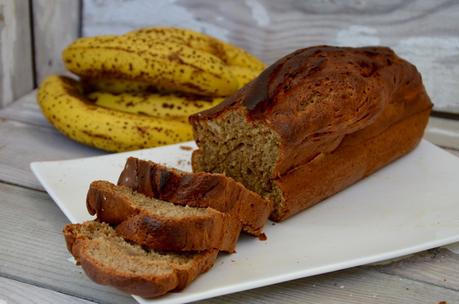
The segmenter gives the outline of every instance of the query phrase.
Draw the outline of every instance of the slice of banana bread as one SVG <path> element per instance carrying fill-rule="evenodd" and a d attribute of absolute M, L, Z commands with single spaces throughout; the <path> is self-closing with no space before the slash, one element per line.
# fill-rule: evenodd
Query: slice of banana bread
<path fill-rule="evenodd" d="M 188 173 L 164 166 L 153 162 L 129 157 L 118 181 L 118 185 L 125 185 L 142 194 L 177 204 L 195 207 L 210 207 L 238 218 L 242 224 L 244 231 L 256 236 L 261 235 L 262 229 L 268 218 L 272 208 L 271 202 L 263 198 L 256 193 L 249 190 L 238 182 L 222 174 L 200 173 Z"/>
<path fill-rule="evenodd" d="M 421 139 L 432 105 L 425 91 L 420 74 L 413 65 L 397 56 L 391 49 L 383 47 L 365 47 L 359 48 L 318 46 L 298 50 L 281 59 L 268 68 L 256 79 L 214 108 L 190 116 L 189 120 L 193 127 L 198 150 L 193 152 L 192 163 L 194 172 L 225 173 L 274 203 L 271 219 L 278 221 L 283 220 L 341 190 L 412 150 Z"/>
<path fill-rule="evenodd" d="M 64 233 L 68 249 L 88 276 L 97 283 L 104 285 L 110 285 L 126 292 L 148 298 L 162 295 L 173 290 L 181 290 L 189 284 L 200 274 L 211 268 L 217 256 L 218 250 L 213 250 L 196 253 L 167 253 L 145 250 L 140 246 L 128 243 L 113 230 L 108 224 L 95 221 L 89 221 L 82 224 L 70 224 L 65 226 Z"/>
<path fill-rule="evenodd" d="M 106 181 L 93 181 L 90 186 L 87 196 L 87 209 L 91 215 L 97 215 L 98 220 L 117 226 L 115 231 L 126 239 L 149 248 L 161 250 L 190 251 L 198 251 L 214 249 L 230 252 L 234 252 L 241 229 L 241 224 L 238 219 L 230 215 L 211 208 L 198 208 L 178 205 L 152 198 L 149 198 L 142 194 L 135 192 L 130 188 L 125 186 L 118 186 Z"/>

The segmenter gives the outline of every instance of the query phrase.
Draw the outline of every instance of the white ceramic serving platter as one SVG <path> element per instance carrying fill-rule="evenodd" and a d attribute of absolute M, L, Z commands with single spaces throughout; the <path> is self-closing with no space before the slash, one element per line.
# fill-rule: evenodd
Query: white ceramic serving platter
<path fill-rule="evenodd" d="M 265 230 L 268 239 L 263 241 L 244 235 L 238 243 L 237 253 L 231 255 L 221 254 L 213 268 L 201 276 L 183 291 L 167 295 L 151 301 L 136 297 L 140 303 L 181 303 L 203 299 L 314 275 L 393 258 L 459 241 L 459 159 L 424 140 L 413 152 L 342 192 L 282 223 L 277 224 L 267 223 Z M 73 160 L 31 163 L 31 168 L 39 180 L 67 217 L 73 222 L 80 222 L 92 218 L 86 213 L 85 196 L 90 182 L 97 179 L 106 179 L 115 182 L 128 156 L 143 158 L 188 170 L 191 151 L 183 150 L 180 146 L 196 147 L 193 142 L 131 152 Z"/>

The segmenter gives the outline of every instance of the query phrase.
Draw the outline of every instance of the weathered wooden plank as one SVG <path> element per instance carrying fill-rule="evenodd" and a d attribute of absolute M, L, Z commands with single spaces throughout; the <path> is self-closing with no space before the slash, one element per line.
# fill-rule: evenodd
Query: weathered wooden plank
<path fill-rule="evenodd" d="M 64 216 L 45 193 L 30 190 L 0 183 L 0 193 L 2 193 L 2 211 L 0 215 L 0 230 L 2 234 L 0 241 L 0 275 L 24 280 L 28 283 L 47 288 L 70 295 L 104 303 L 133 303 L 132 299 L 110 288 L 97 285 L 85 277 L 80 268 L 74 266 L 66 249 L 60 230 L 67 222 Z M 398 276 L 381 273 L 372 269 L 354 269 L 302 279 L 226 296 L 203 302 L 274 303 L 278 302 L 289 303 L 303 303 L 307 302 L 322 303 L 362 303 L 366 302 L 379 303 L 436 303 L 443 300 L 453 303 L 459 301 L 459 292 L 449 289 L 401 278 Z M 438 263 L 444 270 L 450 261 L 439 259 Z M 451 279 L 448 274 L 447 279 Z"/>
<path fill-rule="evenodd" d="M 452 149 L 446 148 L 445 149 L 445 150 L 452 154 L 453 154 L 459 157 L 459 150 Z"/>
<path fill-rule="evenodd" d="M 429 123 L 424 135 L 425 138 L 435 144 L 443 147 L 447 147 L 459 150 L 459 120 L 445 119 L 447 118 L 430 117 Z"/>
<path fill-rule="evenodd" d="M 385 266 L 377 266 L 374 268 L 381 272 L 415 280 L 420 281 L 438 286 L 442 286 L 454 290 L 459 291 L 459 255 L 443 248 L 439 248 L 426 251 L 418 254 Z"/>
<path fill-rule="evenodd" d="M 132 298 L 111 288 L 98 285 L 90 281 L 85 275 L 80 268 L 75 266 L 68 253 L 61 233 L 63 226 L 69 222 L 46 193 L 26 189 L 0 183 L 0 191 L 2 199 L 2 212 L 0 212 L 0 230 L 2 234 L 0 241 L 0 276 L 18 279 L 24 282 L 100 303 L 134 303 Z"/>
<path fill-rule="evenodd" d="M 453 304 L 459 300 L 457 291 L 442 288 L 393 276 L 361 269 L 351 269 L 344 271 L 302 279 L 234 294 L 220 297 L 200 302 L 204 303 L 316 303 L 332 304 L 343 303 L 415 303 L 438 303 L 443 300 Z"/>
<path fill-rule="evenodd" d="M 0 303 L 4 304 L 11 303 L 25 304 L 34 303 L 39 303 L 60 304 L 64 303 L 75 304 L 87 304 L 94 303 L 82 299 L 60 293 L 47 289 L 4 278 L 0 278 Z"/>
<path fill-rule="evenodd" d="M 15 102 L 0 110 L 0 118 L 18 121 L 25 123 L 25 124 L 41 126 L 42 127 L 53 128 L 46 119 L 42 113 L 36 100 L 36 89 L 20 98 Z"/>
<path fill-rule="evenodd" d="M 47 75 L 65 72 L 65 68 L 61 58 L 62 49 L 79 36 L 80 12 L 80 1 L 76 0 L 32 0 L 33 10 L 33 23 L 35 54 L 35 64 L 36 80 L 39 84 Z"/>
<path fill-rule="evenodd" d="M 32 63 L 32 50 L 30 24 L 30 9 L 28 0 L 18 0 L 14 1 L 0 0 L 0 109 L 33 89 L 34 83 Z"/>
<path fill-rule="evenodd" d="M 422 73 L 428 91 L 431 96 L 437 110 L 459 113 L 459 59 L 459 28 L 456 23 L 459 12 L 459 2 L 446 0 L 438 1 L 410 1 L 396 0 L 383 2 L 376 0 L 350 1 L 280 1 L 270 0 L 228 1 L 190 0 L 185 1 L 107 0 L 83 0 L 83 35 L 122 33 L 137 27 L 160 25 L 186 27 L 205 32 L 234 43 L 252 52 L 269 63 L 295 49 L 318 44 L 327 44 L 357 46 L 368 45 L 386 45 L 392 47 L 402 56 L 413 62 Z"/>
<path fill-rule="evenodd" d="M 0 122 L 0 180 L 36 189 L 42 190 L 43 189 L 32 173 L 29 166 L 31 161 L 40 161 L 77 158 L 104 154 L 104 152 L 80 144 L 67 138 L 51 128 L 36 126 L 15 121 L 9 120 Z"/>

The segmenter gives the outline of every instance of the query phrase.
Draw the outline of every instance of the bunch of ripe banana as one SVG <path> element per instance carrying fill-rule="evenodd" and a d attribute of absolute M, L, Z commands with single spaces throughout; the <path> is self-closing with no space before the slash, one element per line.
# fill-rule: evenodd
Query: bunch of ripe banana
<path fill-rule="evenodd" d="M 77 39 L 63 51 L 63 59 L 67 69 L 79 76 L 80 80 L 55 75 L 47 78 L 41 85 L 38 92 L 38 101 L 45 116 L 60 131 L 76 141 L 109 151 L 124 151 L 175 143 L 192 139 L 192 130 L 187 120 L 189 115 L 212 107 L 256 77 L 264 68 L 263 63 L 243 50 L 212 37 L 186 29 L 170 28 L 145 28 L 117 36 L 100 36 Z"/>

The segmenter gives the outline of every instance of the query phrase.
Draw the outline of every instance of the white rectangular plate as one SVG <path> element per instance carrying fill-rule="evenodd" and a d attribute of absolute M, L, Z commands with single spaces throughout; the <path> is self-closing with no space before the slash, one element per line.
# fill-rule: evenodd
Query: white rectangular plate
<path fill-rule="evenodd" d="M 151 301 L 135 297 L 141 303 L 180 303 L 203 299 L 314 275 L 393 258 L 459 241 L 459 159 L 424 140 L 413 152 L 344 191 L 284 222 L 277 224 L 267 223 L 265 230 L 268 239 L 264 241 L 243 235 L 238 244 L 237 253 L 229 255 L 221 254 L 214 267 L 181 292 L 173 293 Z M 191 170 L 189 161 L 191 153 L 179 147 L 184 145 L 195 148 L 194 142 L 144 150 L 75 160 L 31 163 L 31 168 L 39 180 L 67 217 L 74 223 L 90 219 L 85 206 L 85 196 L 90 182 L 97 179 L 105 179 L 116 182 L 127 157 L 132 156 L 151 160 L 187 170 Z"/>

